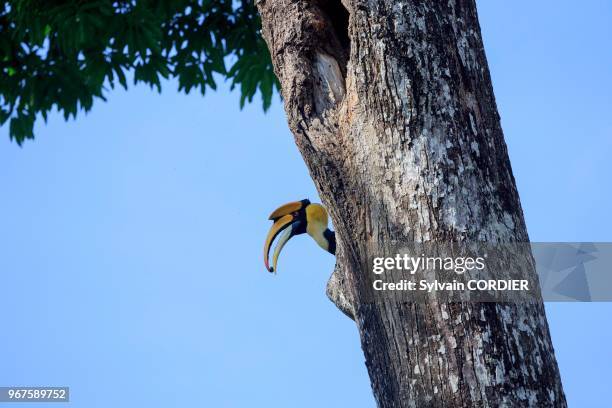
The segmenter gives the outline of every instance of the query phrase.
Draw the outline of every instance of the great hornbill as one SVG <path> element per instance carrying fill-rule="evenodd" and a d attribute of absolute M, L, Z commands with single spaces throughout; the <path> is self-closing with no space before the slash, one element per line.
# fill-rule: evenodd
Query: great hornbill
<path fill-rule="evenodd" d="M 320 247 L 332 254 L 335 254 L 336 248 L 336 242 L 335 233 L 328 228 L 328 215 L 323 205 L 312 203 L 307 199 L 301 201 L 288 203 L 278 208 L 268 218 L 274 222 L 267 236 L 264 247 L 264 263 L 269 272 L 275 272 L 278 258 L 282 249 L 291 237 L 301 234 L 306 233 L 312 237 Z M 274 240 L 281 232 L 283 232 L 275 248 L 273 256 L 273 267 L 269 266 L 269 254 L 271 246 Z"/>

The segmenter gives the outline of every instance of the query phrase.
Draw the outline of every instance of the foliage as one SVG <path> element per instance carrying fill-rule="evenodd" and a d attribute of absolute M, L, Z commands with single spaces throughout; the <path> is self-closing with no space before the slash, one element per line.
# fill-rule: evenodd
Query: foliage
<path fill-rule="evenodd" d="M 270 106 L 274 88 L 280 89 L 273 72 L 269 53 L 260 34 L 260 21 L 253 0 L 14 0 L 0 2 L 0 125 L 10 122 L 10 137 L 20 144 L 27 138 L 33 138 L 33 124 L 39 114 L 45 119 L 54 106 L 67 119 L 76 116 L 79 110 L 89 111 L 96 97 L 105 101 L 105 92 L 118 84 L 127 89 L 126 73 L 133 71 L 133 83 L 142 82 L 161 92 L 161 78 L 177 77 L 179 90 L 187 93 L 196 88 L 204 95 L 207 88 L 216 89 L 215 75 L 230 79 L 232 88 L 239 87 L 241 92 L 240 105 L 252 100 L 257 90 L 262 94 L 264 111 Z"/>

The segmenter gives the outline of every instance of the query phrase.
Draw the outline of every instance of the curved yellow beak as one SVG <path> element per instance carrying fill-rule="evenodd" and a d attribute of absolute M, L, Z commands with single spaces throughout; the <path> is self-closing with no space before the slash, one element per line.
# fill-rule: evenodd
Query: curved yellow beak
<path fill-rule="evenodd" d="M 270 272 L 274 272 L 274 268 L 270 268 L 269 263 L 269 256 L 270 248 L 274 240 L 278 234 L 288 227 L 293 223 L 294 219 L 293 215 L 289 214 L 281 217 L 274 223 L 269 231 L 265 241 L 264 248 L 264 261 L 266 268 Z"/>
<path fill-rule="evenodd" d="M 303 200 L 301 201 L 288 203 L 278 208 L 270 215 L 269 219 L 275 221 L 269 231 L 264 244 L 264 261 L 266 268 L 269 272 L 275 272 L 278 259 L 281 250 L 291 237 L 305 232 L 305 225 L 303 221 L 305 207 L 310 204 L 309 200 Z M 269 254 L 271 246 L 278 235 L 289 227 L 291 228 L 285 232 L 279 241 L 275 250 L 273 258 L 273 267 L 269 266 Z"/>

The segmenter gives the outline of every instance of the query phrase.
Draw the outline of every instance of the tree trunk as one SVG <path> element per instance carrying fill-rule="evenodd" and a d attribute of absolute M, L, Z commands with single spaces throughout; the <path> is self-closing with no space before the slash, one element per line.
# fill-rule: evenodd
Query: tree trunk
<path fill-rule="evenodd" d="M 375 398 L 379 407 L 566 407 L 566 403 L 542 303 L 395 303 L 366 301 L 363 282 L 368 274 L 368 257 L 389 252 L 392 242 L 528 242 L 526 227 L 503 136 L 473 0 L 424 1 L 420 0 L 259 0 L 258 5 L 262 18 L 263 30 L 280 83 L 289 125 L 322 199 L 332 217 L 338 242 L 337 265 L 328 285 L 328 295 L 357 324 Z"/>

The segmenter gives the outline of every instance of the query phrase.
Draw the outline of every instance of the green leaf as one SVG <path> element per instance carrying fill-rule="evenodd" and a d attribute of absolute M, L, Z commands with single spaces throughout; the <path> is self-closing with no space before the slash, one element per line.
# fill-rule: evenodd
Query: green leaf
<path fill-rule="evenodd" d="M 261 25 L 253 1 L 216 0 L 126 1 L 92 0 L 86 1 L 64 0 L 51 2 L 39 0 L 10 1 L 10 7 L 0 8 L 0 86 L 0 124 L 8 123 L 10 138 L 21 144 L 25 139 L 33 138 L 33 125 L 37 117 L 47 118 L 54 107 L 67 119 L 76 117 L 80 111 L 92 109 L 98 100 L 105 100 L 105 86 L 114 87 L 115 81 L 127 90 L 127 76 L 130 71 L 136 83 L 142 82 L 161 92 L 163 79 L 177 78 L 180 91 L 187 93 L 198 87 L 203 95 L 209 89 L 216 89 L 218 79 L 223 78 L 230 81 L 230 88 L 239 90 L 240 107 L 251 101 L 259 89 L 264 110 L 269 109 L 274 93 L 280 87 L 272 71 L 269 53 L 260 35 Z"/>

